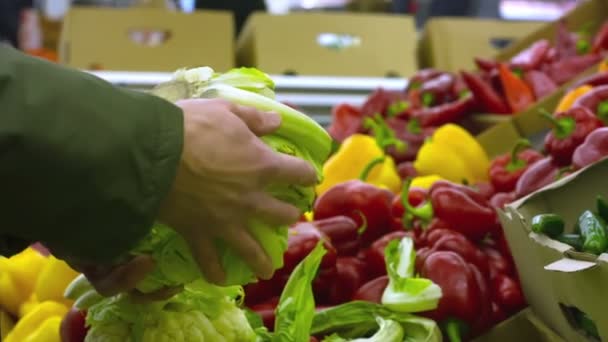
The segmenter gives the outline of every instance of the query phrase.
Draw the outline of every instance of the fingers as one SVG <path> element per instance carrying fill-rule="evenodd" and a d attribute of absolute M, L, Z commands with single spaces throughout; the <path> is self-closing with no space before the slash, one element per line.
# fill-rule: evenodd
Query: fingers
<path fill-rule="evenodd" d="M 84 274 L 94 287 L 97 292 L 103 296 L 112 296 L 121 292 L 128 291 L 134 288 L 149 273 L 153 270 L 155 263 L 152 257 L 145 255 L 135 257 L 126 263 L 106 270 L 85 271 Z"/>
<path fill-rule="evenodd" d="M 232 112 L 242 120 L 255 135 L 260 136 L 266 135 L 271 133 L 278 129 L 281 123 L 281 118 L 279 114 L 272 112 L 264 112 L 252 107 L 248 107 L 239 105 L 232 105 Z"/>
<path fill-rule="evenodd" d="M 255 275 L 262 279 L 270 279 L 274 272 L 271 259 L 265 252 L 260 245 L 249 233 L 246 229 L 238 228 L 224 228 L 221 237 L 251 268 Z"/>
<path fill-rule="evenodd" d="M 273 161 L 267 173 L 267 178 L 270 183 L 289 184 L 305 186 L 314 186 L 317 182 L 317 177 L 315 169 L 308 162 L 303 159 L 280 153 L 274 153 Z"/>
<path fill-rule="evenodd" d="M 250 199 L 254 216 L 271 225 L 289 225 L 297 221 L 301 214 L 299 208 L 279 200 L 264 192 L 254 194 Z"/>
<path fill-rule="evenodd" d="M 225 280 L 225 274 L 216 250 L 211 240 L 205 236 L 198 234 L 189 242 L 193 256 L 197 263 L 206 280 L 221 286 Z"/>

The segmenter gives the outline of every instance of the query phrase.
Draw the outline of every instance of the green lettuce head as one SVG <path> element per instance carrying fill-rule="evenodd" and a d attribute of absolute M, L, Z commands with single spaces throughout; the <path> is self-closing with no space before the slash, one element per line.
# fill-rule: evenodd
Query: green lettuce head
<path fill-rule="evenodd" d="M 274 133 L 261 137 L 262 141 L 277 152 L 295 156 L 310 162 L 316 170 L 319 181 L 322 181 L 322 166 L 331 152 L 331 138 L 324 129 L 308 116 L 292 108 L 274 100 L 274 83 L 265 73 L 253 68 L 237 68 L 223 74 L 215 73 L 211 68 L 204 67 L 187 70 L 178 70 L 172 80 L 157 87 L 152 93 L 171 101 L 189 98 L 220 98 L 242 105 L 254 107 L 264 111 L 271 111 L 279 113 L 282 119 L 281 125 Z M 137 286 L 139 290 L 146 293 L 168 286 L 182 285 L 202 277 L 185 241 L 167 226 L 157 224 L 132 252 L 136 254 L 152 254 L 158 265 L 150 276 Z M 283 267 L 283 254 L 287 248 L 287 227 L 274 227 L 251 217 L 248 226 L 249 230 L 271 258 L 274 269 Z M 255 280 L 254 274 L 245 262 L 235 252 L 219 240 L 215 242 L 226 276 L 226 285 L 244 285 Z M 276 198 L 292 204 L 304 212 L 310 210 L 315 196 L 314 187 L 305 187 L 293 185 L 272 185 L 266 190 Z"/>

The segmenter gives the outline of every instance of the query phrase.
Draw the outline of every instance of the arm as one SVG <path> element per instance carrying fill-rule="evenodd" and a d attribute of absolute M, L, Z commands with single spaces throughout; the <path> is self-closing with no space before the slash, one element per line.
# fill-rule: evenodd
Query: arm
<path fill-rule="evenodd" d="M 181 155 L 183 140 L 183 116 L 181 110 L 172 104 L 154 96 L 120 89 L 94 77 L 23 55 L 12 49 L 0 46 L 0 179 L 2 183 L 0 202 L 0 254 L 9 254 L 34 241 L 41 241 L 53 250 L 55 254 L 88 262 L 104 262 L 112 260 L 129 249 L 148 232 L 163 199 L 171 187 Z"/>

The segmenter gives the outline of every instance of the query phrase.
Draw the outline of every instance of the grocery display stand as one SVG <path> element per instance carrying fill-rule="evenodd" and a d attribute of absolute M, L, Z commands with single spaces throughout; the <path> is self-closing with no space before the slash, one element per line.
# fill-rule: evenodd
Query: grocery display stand
<path fill-rule="evenodd" d="M 277 97 L 279 101 L 288 103 L 297 106 L 322 125 L 327 126 L 331 120 L 331 111 L 334 106 L 343 103 L 354 105 L 361 105 L 369 94 L 379 87 L 388 90 L 399 90 L 404 88 L 408 82 L 404 79 L 398 78 L 337 77 L 319 76 L 294 76 L 270 75 L 275 82 Z M 147 72 L 96 71 L 91 73 L 113 84 L 130 88 L 144 90 L 152 88 L 156 84 L 166 81 L 171 77 L 171 73 Z"/>

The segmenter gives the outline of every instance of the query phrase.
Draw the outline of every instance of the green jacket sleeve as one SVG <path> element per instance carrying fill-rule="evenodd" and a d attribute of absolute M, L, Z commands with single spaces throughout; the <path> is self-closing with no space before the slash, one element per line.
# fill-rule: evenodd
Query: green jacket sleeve
<path fill-rule="evenodd" d="M 0 199 L 0 254 L 11 254 L 32 242 L 39 241 L 46 245 L 57 255 L 64 258 L 73 258 L 83 262 L 104 262 L 113 260 L 128 250 L 149 231 L 162 200 L 171 187 L 181 155 L 183 140 L 183 114 L 177 106 L 152 95 L 117 88 L 96 77 L 27 56 L 7 46 L 0 45 L 0 179 L 2 183 Z"/>

